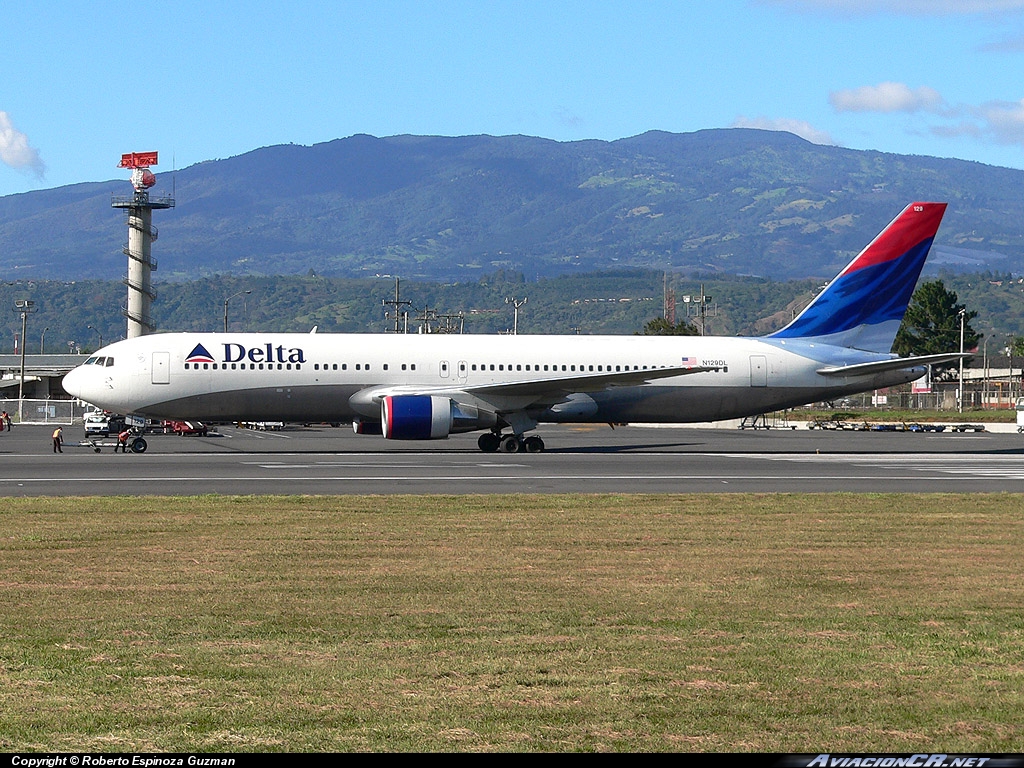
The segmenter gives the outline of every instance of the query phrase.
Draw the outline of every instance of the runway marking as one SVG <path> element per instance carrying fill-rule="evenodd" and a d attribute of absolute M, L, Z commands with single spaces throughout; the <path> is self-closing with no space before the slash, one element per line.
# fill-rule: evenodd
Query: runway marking
<path fill-rule="evenodd" d="M 884 469 L 899 465 L 900 469 L 921 472 L 939 472 L 962 476 L 985 477 L 1014 480 L 1024 480 L 1024 457 L 982 457 L 958 454 L 927 454 L 876 456 L 867 457 L 855 454 L 831 454 L 819 455 L 788 454 L 765 456 L 767 460 L 800 463 L 839 463 Z M 878 479 L 889 479 L 884 474 Z"/>

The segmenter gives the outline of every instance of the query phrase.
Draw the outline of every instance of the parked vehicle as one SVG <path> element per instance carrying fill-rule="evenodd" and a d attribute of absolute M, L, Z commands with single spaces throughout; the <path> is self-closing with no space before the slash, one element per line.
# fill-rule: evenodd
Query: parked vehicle
<path fill-rule="evenodd" d="M 106 437 L 112 434 L 116 434 L 124 428 L 125 422 L 124 417 L 114 414 L 98 411 L 94 411 L 85 415 L 84 420 L 84 432 L 86 438 L 93 436 L 101 436 Z"/>
<path fill-rule="evenodd" d="M 187 421 L 169 420 L 164 422 L 164 434 L 173 433 L 181 436 L 188 435 L 193 435 L 206 436 L 208 433 L 208 428 L 204 423 L 197 421 Z"/>

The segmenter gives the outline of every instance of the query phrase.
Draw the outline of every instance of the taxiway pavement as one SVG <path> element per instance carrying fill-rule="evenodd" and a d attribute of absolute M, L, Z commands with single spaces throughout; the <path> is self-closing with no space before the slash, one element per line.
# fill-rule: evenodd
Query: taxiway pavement
<path fill-rule="evenodd" d="M 25 425 L 0 433 L 0 496 L 263 494 L 670 493 L 703 492 L 1015 492 L 1024 491 L 1024 436 L 1013 433 L 916 433 L 836 432 L 801 429 L 760 431 L 724 429 L 547 426 L 538 431 L 548 446 L 542 454 L 483 454 L 476 448 L 476 433 L 433 442 L 392 442 L 376 436 L 356 436 L 348 428 L 294 426 L 278 432 L 257 432 L 224 425 L 205 438 L 147 434 L 149 448 L 145 454 L 114 454 L 109 446 L 96 453 L 90 447 L 74 447 L 82 437 L 81 427 L 66 427 L 64 454 L 52 454 L 50 435 L 53 427 Z"/>

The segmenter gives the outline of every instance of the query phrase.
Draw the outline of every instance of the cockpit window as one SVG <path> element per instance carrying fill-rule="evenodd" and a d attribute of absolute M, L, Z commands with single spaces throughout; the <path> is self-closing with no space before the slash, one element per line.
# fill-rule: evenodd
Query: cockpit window
<path fill-rule="evenodd" d="M 106 360 L 105 365 L 106 367 L 110 367 L 114 365 L 114 358 L 112 357 L 107 357 Z"/>
<path fill-rule="evenodd" d="M 95 364 L 100 366 L 104 366 L 107 358 L 105 357 L 100 357 L 96 360 Z"/>
<path fill-rule="evenodd" d="M 84 364 L 86 365 L 90 365 L 95 364 L 97 360 L 97 356 L 92 356 L 87 359 Z"/>

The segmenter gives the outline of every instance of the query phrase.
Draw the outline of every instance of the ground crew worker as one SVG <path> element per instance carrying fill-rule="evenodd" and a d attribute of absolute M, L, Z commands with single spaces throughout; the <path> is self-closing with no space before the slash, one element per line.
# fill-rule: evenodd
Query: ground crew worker
<path fill-rule="evenodd" d="M 114 450 L 115 455 L 118 451 L 119 447 L 122 453 L 127 453 L 127 441 L 131 434 L 131 430 L 126 427 L 118 434 L 117 441 Z"/>
<path fill-rule="evenodd" d="M 52 434 L 53 444 L 53 452 L 63 453 L 61 445 L 63 444 L 62 427 L 57 427 Z"/>
<path fill-rule="evenodd" d="M 10 431 L 12 422 L 11 418 L 8 412 L 5 409 L 0 415 L 0 419 L 2 419 L 4 425 L 8 431 Z"/>

